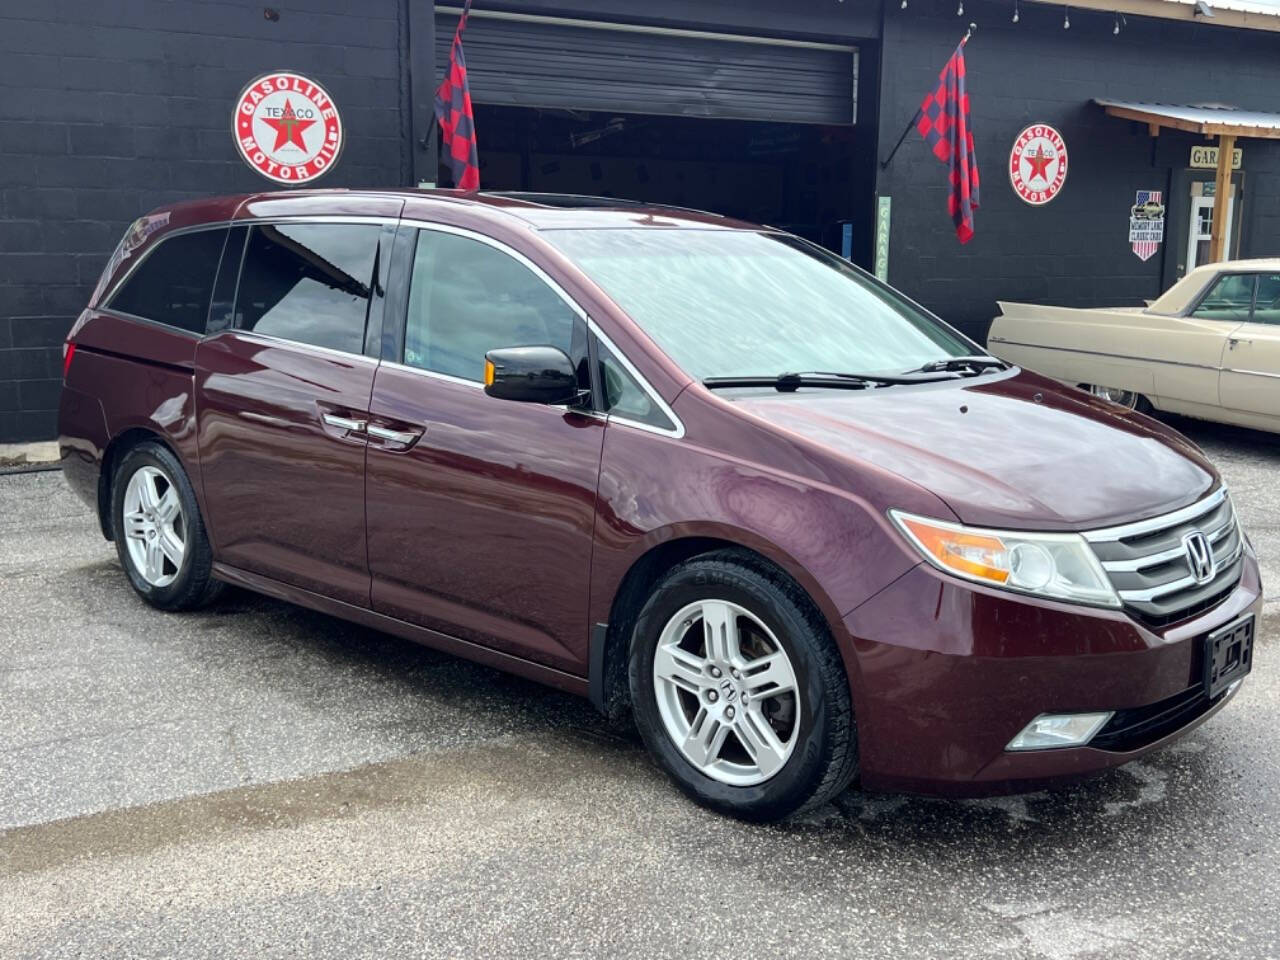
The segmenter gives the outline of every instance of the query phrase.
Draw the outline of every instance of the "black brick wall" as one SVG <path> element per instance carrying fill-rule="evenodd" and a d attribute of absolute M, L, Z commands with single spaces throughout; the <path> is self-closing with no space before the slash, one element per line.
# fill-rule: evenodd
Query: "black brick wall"
<path fill-rule="evenodd" d="M 264 2 L 177 0 L 61 0 L 0 6 L 0 442 L 47 439 L 54 436 L 62 339 L 90 294 L 105 261 L 131 220 L 156 206 L 196 196 L 267 189 L 270 185 L 239 160 L 230 132 L 230 113 L 241 87 L 260 73 L 285 67 L 311 75 L 325 85 L 342 112 L 348 139 L 341 162 L 317 186 L 382 186 L 409 183 L 409 143 L 402 135 L 401 4 L 396 0 L 297 0 L 269 3 L 281 13 L 277 23 L 263 18 Z"/>
<path fill-rule="evenodd" d="M 1196 137 L 1166 132 L 1153 144 L 1143 128 L 1104 116 L 1092 97 L 1179 102 L 1222 101 L 1272 111 L 1280 85 L 1280 34 L 1132 18 L 1116 38 L 1110 14 L 1074 10 L 1071 31 L 1062 30 L 1062 8 L 1025 3 L 1017 26 L 1009 22 L 1012 1 L 967 0 L 965 17 L 956 17 L 953 0 L 911 0 L 905 11 L 896 0 L 798 0 L 789 6 L 770 0 L 654 0 L 642 11 L 623 0 L 502 0 L 506 8 L 746 32 L 861 38 L 885 32 L 880 57 L 870 40 L 861 63 L 871 76 L 882 59 L 879 104 L 873 103 L 874 81 L 861 85 L 860 121 L 879 128 L 879 155 L 886 154 L 971 19 L 981 24 L 968 52 L 974 128 L 984 177 L 977 236 L 964 248 L 956 242 L 946 211 L 945 172 L 913 131 L 875 190 L 893 197 L 890 280 L 967 331 L 982 338 L 999 299 L 1022 299 L 1081 306 L 1140 302 L 1167 287 L 1181 253 L 1175 241 L 1187 199 L 1170 196 L 1169 242 L 1145 265 L 1130 253 L 1126 213 L 1136 189 L 1185 189 L 1185 158 Z M 279 22 L 265 20 L 261 0 L 61 0 L 0 7 L 0 442 L 53 437 L 62 337 L 85 302 L 109 253 L 130 221 L 158 205 L 195 196 L 263 189 L 270 185 L 240 162 L 229 132 L 229 111 L 243 84 L 268 69 L 289 68 L 313 75 L 327 86 L 343 113 L 349 139 L 341 162 L 321 186 L 381 186 L 414 182 L 415 149 L 408 131 L 428 130 L 432 78 L 409 77 L 407 21 L 422 0 L 294 0 L 277 3 Z M 1014 135 L 1035 120 L 1052 123 L 1064 132 L 1072 167 L 1063 194 L 1043 209 L 1024 205 L 1012 192 L 1005 167 Z M 1280 142 L 1245 140 L 1243 255 L 1280 254 Z"/>
<path fill-rule="evenodd" d="M 889 151 L 971 20 L 980 24 L 966 50 L 973 125 L 982 178 L 976 237 L 963 247 L 956 240 L 947 211 L 946 172 L 914 130 L 880 179 L 878 193 L 893 196 L 889 280 L 970 334 L 984 337 L 998 300 L 1026 300 L 1070 306 L 1136 305 L 1159 294 L 1174 277 L 1172 268 L 1185 257 L 1176 240 L 1189 200 L 1166 193 L 1187 164 L 1191 146 L 1205 138 L 1166 130 L 1153 145 L 1146 128 L 1107 116 L 1091 102 L 1094 97 L 1173 103 L 1228 103 L 1247 109 L 1280 112 L 1280 34 L 1131 17 L 1117 37 L 1112 14 L 1072 9 L 1070 30 L 1063 30 L 1063 7 L 1022 3 L 1019 24 L 1011 23 L 1012 4 L 966 0 L 964 17 L 957 17 L 955 0 L 911 0 L 906 11 L 891 0 L 885 11 L 880 133 L 881 156 Z M 1245 187 L 1242 256 L 1280 255 L 1280 141 L 1243 140 Z M 1021 201 L 1010 186 L 1007 164 L 1014 137 L 1032 122 L 1049 122 L 1063 134 L 1070 156 L 1069 174 L 1061 195 L 1038 209 Z M 1127 237 L 1128 211 L 1137 189 L 1163 189 L 1169 202 L 1165 245 L 1145 264 L 1132 253 Z"/>

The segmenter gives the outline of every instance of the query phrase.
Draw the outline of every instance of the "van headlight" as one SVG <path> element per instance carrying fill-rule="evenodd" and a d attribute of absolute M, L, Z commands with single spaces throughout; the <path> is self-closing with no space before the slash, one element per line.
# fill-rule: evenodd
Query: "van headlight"
<path fill-rule="evenodd" d="M 890 517 L 898 528 L 932 565 L 944 571 L 968 580 L 1008 590 L 1068 601 L 1119 608 L 1121 603 L 1098 559 L 1083 538 L 1076 534 L 1044 534 L 976 528 L 891 510 Z"/>

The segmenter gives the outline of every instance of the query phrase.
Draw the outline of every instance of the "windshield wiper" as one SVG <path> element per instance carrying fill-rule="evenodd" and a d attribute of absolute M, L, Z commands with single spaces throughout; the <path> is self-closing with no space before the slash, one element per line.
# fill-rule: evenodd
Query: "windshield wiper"
<path fill-rule="evenodd" d="M 950 376 L 897 376 L 872 374 L 819 371 L 789 372 L 771 376 L 710 377 L 703 380 L 703 385 L 710 389 L 762 387 L 771 387 L 780 392 L 793 392 L 800 387 L 813 387 L 851 390 L 898 384 L 928 383 L 954 378 Z"/>
<path fill-rule="evenodd" d="M 710 389 L 765 387 L 771 387 L 780 392 L 793 392 L 802 386 L 852 390 L 857 389 L 866 389 L 872 385 L 866 380 L 843 376 L 826 374 L 783 373 L 778 375 L 766 376 L 712 377 L 703 379 L 702 384 Z"/>
<path fill-rule="evenodd" d="M 920 373 L 953 372 L 968 373 L 975 375 L 983 370 L 991 368 L 1007 369 L 1010 365 L 994 356 L 980 355 L 952 357 L 926 362 L 919 367 L 905 372 L 907 374 Z"/>

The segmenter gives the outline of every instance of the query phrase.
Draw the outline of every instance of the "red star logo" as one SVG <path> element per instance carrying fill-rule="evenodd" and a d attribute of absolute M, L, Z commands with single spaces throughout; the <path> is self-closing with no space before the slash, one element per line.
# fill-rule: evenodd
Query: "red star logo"
<path fill-rule="evenodd" d="M 1048 182 L 1047 170 L 1048 164 L 1055 159 L 1054 155 L 1045 153 L 1039 145 L 1035 153 L 1028 152 L 1024 154 L 1024 159 L 1031 164 L 1031 172 L 1028 181 L 1038 178 Z"/>
<path fill-rule="evenodd" d="M 277 136 L 272 150 L 277 151 L 287 143 L 295 145 L 305 151 L 306 146 L 301 133 L 318 121 L 299 119 L 293 110 L 290 100 L 286 98 L 284 109 L 279 119 L 265 117 L 261 120 L 276 131 Z"/>

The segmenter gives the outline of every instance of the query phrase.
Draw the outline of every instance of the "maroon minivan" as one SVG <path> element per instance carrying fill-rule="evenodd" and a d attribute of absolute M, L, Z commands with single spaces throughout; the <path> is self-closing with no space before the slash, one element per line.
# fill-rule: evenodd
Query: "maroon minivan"
<path fill-rule="evenodd" d="M 135 591 L 161 610 L 192 609 L 231 582 L 582 694 L 611 715 L 630 711 L 658 763 L 697 801 L 744 818 L 771 819 L 828 800 L 856 778 L 865 789 L 973 793 L 1020 790 L 1118 765 L 1172 740 L 1223 707 L 1249 669 L 1261 594 L 1257 562 L 1218 473 L 1189 441 L 1153 420 L 1001 362 L 898 293 L 827 251 L 787 233 L 696 212 L 571 196 L 409 191 L 325 191 L 231 197 L 167 207 L 134 223 L 66 342 L 60 437 L 66 479 L 94 507 Z"/>

